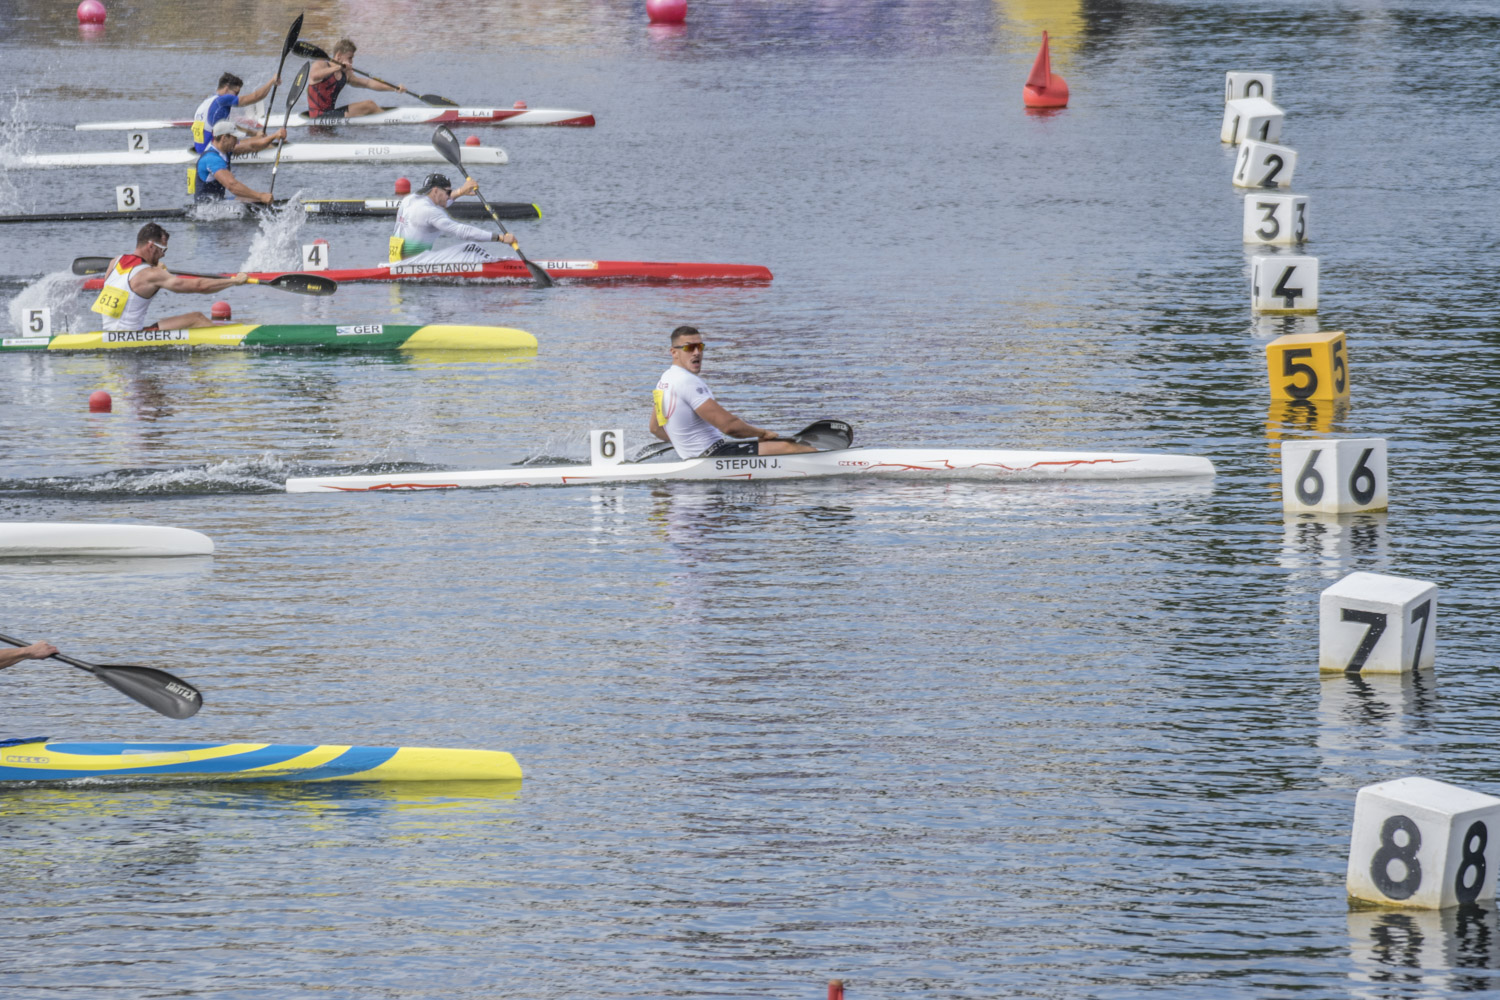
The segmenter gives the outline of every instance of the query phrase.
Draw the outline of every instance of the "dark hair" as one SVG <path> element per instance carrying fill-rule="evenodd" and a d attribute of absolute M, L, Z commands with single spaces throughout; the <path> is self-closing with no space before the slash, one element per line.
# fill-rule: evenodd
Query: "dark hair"
<path fill-rule="evenodd" d="M 683 325 L 674 329 L 671 334 L 671 346 L 675 347 L 680 339 L 689 336 L 702 336 L 699 330 L 693 326 Z"/>
<path fill-rule="evenodd" d="M 165 229 L 156 223 L 146 223 L 137 233 L 137 246 L 147 242 L 165 242 L 169 240 L 169 235 Z"/>
<path fill-rule="evenodd" d="M 235 74 L 226 72 L 219 78 L 218 88 L 222 89 L 228 86 L 237 90 L 243 87 L 243 80 Z"/>
<path fill-rule="evenodd" d="M 333 56 L 343 53 L 348 53 L 351 57 L 356 51 L 356 47 L 354 42 L 346 37 L 337 42 L 332 51 Z"/>

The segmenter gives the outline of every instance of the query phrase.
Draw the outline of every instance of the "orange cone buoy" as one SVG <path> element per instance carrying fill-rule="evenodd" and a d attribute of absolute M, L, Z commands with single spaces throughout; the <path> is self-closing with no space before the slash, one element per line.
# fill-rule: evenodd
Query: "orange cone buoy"
<path fill-rule="evenodd" d="M 1051 72 L 1048 33 L 1044 31 L 1041 46 L 1029 76 L 1023 88 L 1023 102 L 1026 108 L 1062 108 L 1067 106 L 1069 94 L 1067 83 L 1063 78 Z"/>

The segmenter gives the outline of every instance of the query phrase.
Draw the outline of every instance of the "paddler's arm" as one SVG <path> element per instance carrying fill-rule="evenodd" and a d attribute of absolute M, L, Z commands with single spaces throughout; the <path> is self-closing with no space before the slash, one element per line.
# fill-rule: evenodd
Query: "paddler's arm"
<path fill-rule="evenodd" d="M 772 440 L 778 437 L 776 432 L 755 427 L 737 417 L 725 409 L 713 399 L 708 399 L 694 409 L 696 413 L 727 436 L 733 438 L 755 438 L 763 440 Z"/>
<path fill-rule="evenodd" d="M 653 412 L 648 427 L 651 434 L 660 440 L 666 442 L 670 441 L 668 434 L 659 424 L 653 407 Z"/>
<path fill-rule="evenodd" d="M 278 140 L 286 139 L 287 134 L 284 128 L 274 133 L 263 136 L 258 135 L 252 138 L 240 138 L 235 149 L 236 154 L 254 152 L 265 148 Z"/>
<path fill-rule="evenodd" d="M 357 75 L 350 69 L 346 74 L 346 79 L 349 84 L 361 88 L 387 92 L 407 92 L 407 88 L 403 85 L 395 86 Z"/>
<path fill-rule="evenodd" d="M 279 85 L 280 79 L 279 75 L 274 77 L 259 88 L 246 95 L 241 95 L 238 102 L 239 106 L 254 105 L 267 96 L 273 86 Z"/>
<path fill-rule="evenodd" d="M 246 186 L 236 178 L 228 168 L 222 168 L 214 172 L 214 178 L 240 200 L 267 203 L 271 202 L 271 197 L 269 193 L 257 191 Z"/>
<path fill-rule="evenodd" d="M 468 177 L 462 185 L 449 196 L 449 203 L 458 198 L 478 191 L 478 184 L 472 177 Z M 512 248 L 517 247 L 517 240 L 512 234 L 506 233 L 491 234 L 486 238 L 509 244 Z M 477 238 L 471 236 L 460 236 L 460 238 L 471 240 Z M 445 213 L 445 218 L 452 220 Z M 456 235 L 454 232 L 449 235 Z"/>
<path fill-rule="evenodd" d="M 340 67 L 335 63 L 331 61 L 317 61 L 313 65 L 309 78 L 309 84 L 313 84 L 321 82 L 338 71 Z"/>
<path fill-rule="evenodd" d="M 227 288 L 247 283 L 248 275 L 243 272 L 221 278 L 211 278 L 191 277 L 173 274 L 163 267 L 147 268 L 137 274 L 145 286 L 180 293 L 211 294 Z M 132 277 L 132 288 L 136 278 Z"/>
<path fill-rule="evenodd" d="M 11 646 L 0 651 L 0 670 L 26 659 L 43 659 L 55 655 L 58 651 L 56 647 L 50 643 L 43 641 L 39 641 L 28 646 L 16 648 Z"/>

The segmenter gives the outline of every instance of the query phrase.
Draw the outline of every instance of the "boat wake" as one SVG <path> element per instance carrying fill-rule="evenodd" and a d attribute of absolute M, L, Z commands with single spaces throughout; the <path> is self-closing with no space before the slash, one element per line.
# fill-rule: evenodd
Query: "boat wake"
<path fill-rule="evenodd" d="M 19 335 L 23 336 L 30 332 L 25 328 L 25 314 L 29 309 L 50 308 L 52 313 L 52 333 L 67 332 L 76 315 L 73 311 L 78 305 L 78 293 L 82 280 L 67 270 L 47 274 L 24 288 L 7 303 L 7 313 L 11 328 Z M 92 324 L 86 324 L 80 329 L 89 329 Z"/>
<path fill-rule="evenodd" d="M 285 492 L 285 480 L 296 476 L 365 475 L 435 471 L 436 466 L 414 463 L 370 463 L 354 466 L 312 466 L 286 461 L 273 455 L 264 455 L 252 458 L 232 459 L 209 464 L 166 469 L 120 469 L 91 475 L 46 477 L 30 479 L 0 479 L 0 493 L 22 493 L 31 495 L 102 498 L 209 495 Z"/>

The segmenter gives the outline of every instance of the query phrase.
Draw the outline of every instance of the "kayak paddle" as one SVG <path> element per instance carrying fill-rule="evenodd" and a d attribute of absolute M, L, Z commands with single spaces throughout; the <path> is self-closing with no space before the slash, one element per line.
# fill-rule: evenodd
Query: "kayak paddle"
<path fill-rule="evenodd" d="M 296 75 L 289 89 L 286 104 L 286 109 L 282 128 L 285 130 L 289 122 L 290 115 L 295 105 L 300 98 L 305 87 L 310 72 L 311 62 L 306 62 Z M 269 187 L 268 194 L 274 196 L 274 187 L 285 141 L 278 145 Z"/>
<path fill-rule="evenodd" d="M 271 279 L 249 278 L 247 284 L 257 284 L 293 293 L 320 296 L 335 294 L 338 283 L 326 277 L 307 273 L 295 272 L 280 275 Z M 73 273 L 85 276 L 104 273 L 113 258 L 103 257 L 81 257 L 75 259 L 72 266 Z M 191 277 L 216 278 L 231 276 L 223 274 L 209 274 L 174 270 L 170 273 Z"/>
<path fill-rule="evenodd" d="M 305 41 L 297 40 L 292 49 L 300 56 L 311 59 L 317 59 L 332 62 L 332 56 L 317 46 Z M 408 91 L 409 95 L 431 106 L 457 107 L 458 103 L 445 97 L 431 94 L 415 94 Z M 377 82 L 399 89 L 399 85 L 390 82 L 351 65 L 350 70 Z"/>
<path fill-rule="evenodd" d="M 461 149 L 451 130 L 445 126 L 439 126 L 435 131 L 432 139 L 433 145 L 442 156 L 462 173 L 466 180 L 472 179 L 462 162 Z M 552 287 L 554 283 L 544 269 L 527 258 L 517 243 L 513 248 L 534 279 L 537 289 Z M 493 208 L 476 188 L 475 194 L 503 234 L 510 235 Z"/>
<path fill-rule="evenodd" d="M 186 719 L 196 714 L 202 706 L 202 695 L 195 687 L 160 669 L 133 665 L 96 665 L 58 653 L 51 657 L 72 666 L 90 672 L 99 679 L 127 696 L 165 716 L 176 719 Z M 32 644 L 0 634 L 0 640 L 17 647 L 24 647 Z"/>
<path fill-rule="evenodd" d="M 853 436 L 853 427 L 846 422 L 829 419 L 821 419 L 809 425 L 790 437 L 778 439 L 813 445 L 816 451 L 831 451 L 847 449 L 852 446 Z M 645 448 L 633 458 L 631 462 L 641 462 L 662 454 L 674 446 L 669 442 L 659 442 Z"/>
<path fill-rule="evenodd" d="M 291 26 L 285 39 L 280 61 L 278 65 L 277 78 L 279 79 L 287 57 L 297 41 L 303 23 L 304 15 L 300 13 Z M 276 92 L 276 85 L 273 86 L 266 105 L 268 111 L 274 107 L 274 100 Z M 269 112 L 262 124 L 261 134 L 265 135 L 268 128 Z"/>

